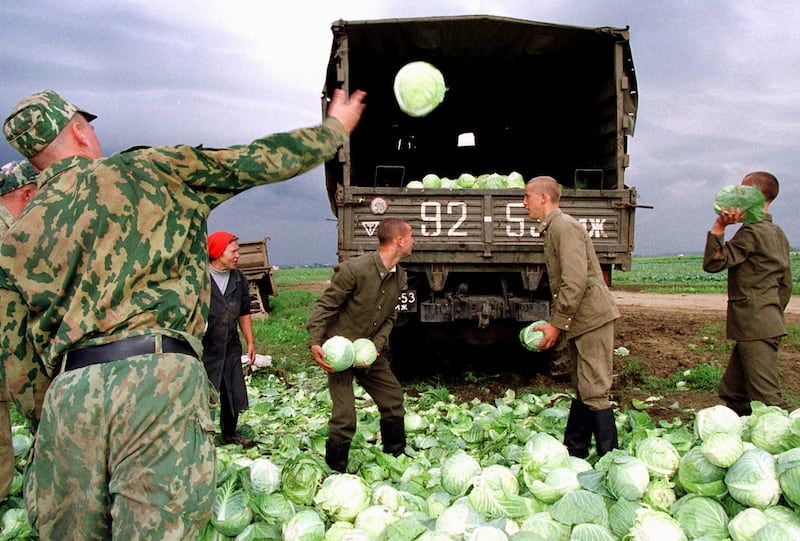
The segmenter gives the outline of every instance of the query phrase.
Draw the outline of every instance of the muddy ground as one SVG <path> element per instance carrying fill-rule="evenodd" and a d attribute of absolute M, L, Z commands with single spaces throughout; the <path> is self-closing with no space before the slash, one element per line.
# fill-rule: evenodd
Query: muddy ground
<path fill-rule="evenodd" d="M 677 386 L 661 389 L 655 394 L 645 387 L 644 377 L 666 379 L 702 364 L 715 364 L 724 367 L 729 353 L 724 336 L 726 296 L 722 295 L 677 295 L 614 291 L 621 315 L 616 328 L 616 347 L 623 346 L 630 351 L 629 357 L 615 357 L 615 371 L 612 397 L 622 409 L 630 407 L 633 399 L 643 400 L 659 395 L 648 411 L 654 418 L 670 420 L 676 417 L 686 418 L 699 409 L 719 403 L 716 393 L 708 391 L 682 390 Z M 468 400 L 476 397 L 491 401 L 512 387 L 519 393 L 539 389 L 564 389 L 565 383 L 540 374 L 528 377 L 512 372 L 505 372 L 474 383 L 455 379 L 448 381 L 448 387 L 459 399 Z M 782 387 L 791 404 L 800 405 L 800 353 L 782 348 L 779 357 Z M 800 323 L 800 303 L 793 301 L 787 309 L 787 323 Z M 638 364 L 640 368 L 631 368 L 631 360 Z"/>

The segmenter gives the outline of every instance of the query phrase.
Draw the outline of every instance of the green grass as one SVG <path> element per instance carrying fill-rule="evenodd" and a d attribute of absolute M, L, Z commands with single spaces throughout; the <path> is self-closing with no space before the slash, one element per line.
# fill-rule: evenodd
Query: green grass
<path fill-rule="evenodd" d="M 280 268 L 276 271 L 274 275 L 276 286 L 287 285 L 293 285 L 302 283 L 322 281 L 330 279 L 332 272 L 332 267 L 325 266 L 323 267 L 313 266 L 315 267 L 302 267 Z"/>
<path fill-rule="evenodd" d="M 620 286 L 633 287 L 648 292 L 679 293 L 727 293 L 727 272 L 713 273 L 707 273 L 702 270 L 703 255 L 689 255 L 687 256 L 675 256 L 633 257 L 630 271 L 614 271 L 612 278 L 612 286 Z M 800 252 L 792 252 L 790 257 L 792 270 L 793 284 L 793 294 L 800 294 Z"/>
<path fill-rule="evenodd" d="M 709 363 L 702 363 L 691 369 L 680 370 L 666 377 L 657 377 L 652 374 L 648 365 L 632 357 L 622 363 L 616 361 L 620 368 L 620 379 L 626 386 L 637 387 L 647 392 L 656 394 L 670 390 L 681 389 L 690 389 L 712 393 L 716 393 L 722 376 L 724 372 L 724 366 L 715 362 Z"/>

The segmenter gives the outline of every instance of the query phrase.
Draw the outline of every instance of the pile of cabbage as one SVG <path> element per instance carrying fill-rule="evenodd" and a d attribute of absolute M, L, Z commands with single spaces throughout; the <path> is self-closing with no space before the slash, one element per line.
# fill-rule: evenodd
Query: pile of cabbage
<path fill-rule="evenodd" d="M 463 173 L 456 178 L 442 177 L 434 173 L 428 173 L 420 179 L 412 180 L 406 184 L 406 189 L 447 189 L 451 190 L 458 189 L 525 189 L 525 181 L 523 176 L 519 172 L 513 171 L 507 175 L 496 173 L 487 173 L 476 176 L 469 173 Z"/>
<path fill-rule="evenodd" d="M 699 411 L 692 423 L 656 421 L 647 414 L 647 402 L 636 402 L 637 409 L 616 412 L 621 448 L 600 459 L 592 452 L 587 460 L 569 457 L 562 441 L 571 397 L 566 394 L 537 395 L 508 392 L 493 403 L 480 402 L 458 403 L 446 389 L 435 386 L 406 397 L 407 454 L 396 457 L 381 452 L 379 412 L 367 393 L 355 385 L 358 421 L 346 475 L 330 471 L 323 461 L 330 403 L 323 373 L 293 374 L 291 389 L 275 374 L 255 375 L 249 388 L 251 408 L 241 414 L 239 428 L 258 440 L 259 446 L 245 450 L 233 444 L 217 448 L 218 474 L 214 515 L 200 539 L 315 541 L 401 541 L 684 540 L 783 541 L 800 537 L 800 415 L 755 403 L 753 414 L 743 418 L 721 405 Z M 10 525 L 22 515 L 18 495 L 3 502 Z"/>
<path fill-rule="evenodd" d="M 616 413 L 621 448 L 600 459 L 593 453 L 586 460 L 570 457 L 561 442 L 571 399 L 565 394 L 516 396 L 512 390 L 492 404 L 475 401 L 458 405 L 445 389 L 433 388 L 407 399 L 406 430 L 409 438 L 405 456 L 395 457 L 381 453 L 379 415 L 369 396 L 356 385 L 359 421 L 346 475 L 329 471 L 323 460 L 328 406 L 325 388 L 298 388 L 300 399 L 269 385 L 262 390 L 246 422 L 259 426 L 261 447 L 244 451 L 231 446 L 218 449 L 220 476 L 218 491 L 240 511 L 225 512 L 224 517 L 238 517 L 240 529 L 234 539 L 280 539 L 290 541 L 402 541 L 681 540 L 780 540 L 800 538 L 800 415 L 755 403 L 753 415 L 743 418 L 721 405 L 699 411 L 693 423 L 653 421 L 642 402 L 639 409 Z M 253 489 L 253 463 L 263 473 L 269 494 Z M 202 539 L 220 539 L 218 521 L 210 524 Z"/>

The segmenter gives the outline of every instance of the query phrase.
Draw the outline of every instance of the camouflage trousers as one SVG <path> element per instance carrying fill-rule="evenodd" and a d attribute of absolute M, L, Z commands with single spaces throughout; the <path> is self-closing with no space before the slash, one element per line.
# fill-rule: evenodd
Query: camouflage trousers
<path fill-rule="evenodd" d="M 208 409 L 208 380 L 202 363 L 191 357 L 178 354 L 148 354 L 62 373 L 54 379 L 45 397 L 41 422 L 36 436 L 33 462 L 26 480 L 25 497 L 30 523 L 37 528 L 42 539 L 67 540 L 123 539 L 129 540 L 196 539 L 213 512 L 216 481 L 213 429 Z"/>
<path fill-rule="evenodd" d="M 11 428 L 9 405 L 9 396 L 6 388 L 4 382 L 0 381 L 0 501 L 6 498 L 10 489 L 13 479 L 15 471 L 15 466 Z"/>

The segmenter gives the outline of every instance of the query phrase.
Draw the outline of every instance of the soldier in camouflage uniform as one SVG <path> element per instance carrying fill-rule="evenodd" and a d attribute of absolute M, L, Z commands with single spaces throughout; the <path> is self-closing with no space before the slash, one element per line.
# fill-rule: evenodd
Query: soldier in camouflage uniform
<path fill-rule="evenodd" d="M 201 361 L 201 337 L 206 323 L 210 292 L 205 222 L 212 208 L 247 188 L 293 177 L 333 157 L 360 119 L 365 93 L 355 91 L 348 101 L 341 90 L 334 94 L 328 108 L 329 116 L 320 126 L 266 136 L 247 144 L 218 150 L 187 146 L 138 148 L 104 157 L 90 121 L 95 118 L 49 89 L 23 99 L 4 121 L 4 137 L 40 170 L 38 195 L 0 246 L 0 305 L 5 310 L 0 336 L 6 374 L 28 375 L 29 383 L 10 386 L 12 398 L 28 416 L 36 416 L 41 366 L 51 381 L 44 398 L 31 471 L 24 488 L 30 521 L 44 539 L 196 539 L 212 513 L 215 490 L 215 453 L 209 409 L 209 384 Z"/>
<path fill-rule="evenodd" d="M 32 165 L 26 161 L 10 162 L 0 167 L 0 240 L 4 237 L 7 231 L 14 223 L 36 192 L 36 172 Z M 9 397 L 4 378 L 0 368 L 0 502 L 7 496 L 14 476 L 14 457 L 9 406 Z"/>

